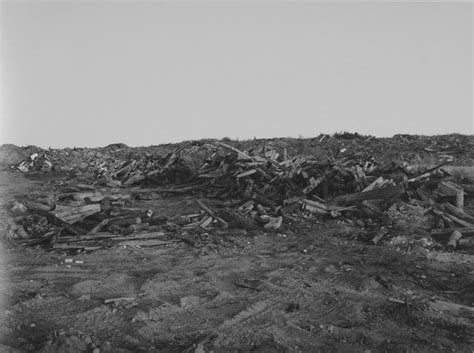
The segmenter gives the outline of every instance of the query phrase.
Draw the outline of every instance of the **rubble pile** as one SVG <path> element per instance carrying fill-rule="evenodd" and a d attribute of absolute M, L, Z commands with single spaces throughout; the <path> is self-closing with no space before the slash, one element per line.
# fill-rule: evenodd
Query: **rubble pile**
<path fill-rule="evenodd" d="M 368 160 L 372 158 L 380 163 L 415 164 L 437 164 L 445 162 L 452 162 L 457 165 L 471 165 L 474 161 L 474 139 L 470 136 L 454 134 L 436 136 L 396 135 L 391 138 L 376 138 L 372 136 L 363 136 L 356 133 L 339 133 L 332 136 L 324 134 L 308 139 L 281 138 L 243 141 L 231 141 L 232 145 L 238 149 L 250 151 L 264 147 L 280 151 L 286 149 L 289 155 L 300 155 L 311 156 L 318 160 L 347 158 Z M 99 148 L 71 148 L 43 150 L 34 146 L 20 147 L 9 145 L 0 146 L 0 153 L 19 156 L 28 156 L 14 162 L 9 159 L 13 169 L 25 172 L 36 170 L 30 167 L 18 169 L 21 165 L 30 164 L 31 160 L 29 156 L 36 152 L 43 156 L 52 163 L 52 170 L 65 171 L 73 171 L 77 173 L 87 173 L 105 168 L 109 172 L 115 169 L 120 169 L 121 164 L 136 160 L 137 167 L 148 172 L 152 171 L 152 166 L 143 166 L 143 161 L 172 153 L 177 147 L 183 150 L 193 146 L 213 145 L 219 140 L 211 139 L 205 139 L 200 141 L 186 142 L 175 145 L 170 144 L 157 146 L 131 148 L 124 144 L 112 144 L 108 146 Z"/>
<path fill-rule="evenodd" d="M 370 153 L 375 158 L 379 161 L 388 162 L 395 161 L 399 163 L 405 162 L 412 164 L 423 162 L 435 164 L 445 162 L 453 162 L 459 165 L 467 165 L 472 164 L 474 156 L 474 142 L 472 136 L 460 135 L 456 134 L 433 136 L 405 135 L 400 134 L 389 138 L 376 138 L 372 136 L 362 136 L 357 134 L 341 133 L 333 136 L 325 135 L 321 135 L 312 139 L 308 148 L 304 143 L 301 150 L 308 151 L 312 154 L 320 154 L 324 151 L 333 156 L 366 154 Z"/>
<path fill-rule="evenodd" d="M 22 172 L 36 171 L 37 172 L 44 172 L 51 171 L 53 165 L 49 159 L 48 155 L 44 151 L 39 153 L 33 153 L 28 159 L 24 160 L 15 166 L 16 169 Z"/>
<path fill-rule="evenodd" d="M 49 195 L 27 195 L 12 202 L 10 211 L 14 217 L 14 224 L 7 226 L 11 236 L 22 239 L 27 244 L 47 244 L 53 248 L 72 249 L 82 248 L 90 250 L 112 244 L 151 246 L 162 244 L 165 233 L 198 232 L 221 228 L 242 228 L 248 230 L 283 231 L 293 224 L 309 220 L 330 219 L 339 220 L 358 228 L 360 238 L 375 244 L 401 234 L 440 241 L 453 250 L 459 246 L 468 248 L 473 243 L 469 237 L 474 234 L 474 215 L 473 211 L 474 181 L 458 179 L 442 168 L 454 158 L 443 158 L 442 163 L 430 168 L 414 168 L 406 162 L 378 160 L 358 142 L 361 152 L 338 149 L 339 153 L 327 153 L 312 156 L 290 155 L 287 146 L 271 143 L 254 147 L 244 151 L 219 140 L 201 143 L 186 143 L 164 156 L 149 150 L 134 151 L 119 145 L 107 149 L 55 150 L 36 153 L 12 167 L 23 172 L 61 170 L 69 170 L 81 175 L 81 182 L 74 180 L 58 183 Z M 175 216 L 157 214 L 152 210 L 132 206 L 138 201 L 177 195 L 195 194 L 200 212 Z M 336 139 L 325 135 L 319 139 L 334 139 L 330 143 L 354 142 L 353 136 Z M 463 159 L 466 153 L 458 143 L 456 149 L 449 149 L 450 154 L 460 151 Z M 217 200 L 211 208 L 205 199 Z M 447 152 L 441 146 L 437 145 L 437 151 Z"/>

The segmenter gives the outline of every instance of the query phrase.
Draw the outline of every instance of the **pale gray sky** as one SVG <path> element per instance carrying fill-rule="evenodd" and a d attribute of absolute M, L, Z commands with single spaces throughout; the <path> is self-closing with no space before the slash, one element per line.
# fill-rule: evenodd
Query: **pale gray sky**
<path fill-rule="evenodd" d="M 472 23 L 472 4 L 400 3 L 248 3 L 181 3 L 88 1 L 40 2 L 2 2 L 1 7 L 1 99 L 2 143 L 33 144 L 44 147 L 95 146 L 116 142 L 137 146 L 211 137 L 251 138 L 255 137 L 314 136 L 321 132 L 352 131 L 380 136 L 390 136 L 397 133 L 433 134 L 455 132 L 473 134 L 472 89 L 473 36 Z"/>

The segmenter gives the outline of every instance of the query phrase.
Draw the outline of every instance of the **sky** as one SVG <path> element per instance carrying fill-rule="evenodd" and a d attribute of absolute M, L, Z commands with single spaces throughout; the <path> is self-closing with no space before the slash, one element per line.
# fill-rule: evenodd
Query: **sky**
<path fill-rule="evenodd" d="M 49 147 L 94 147 L 120 142 L 133 146 L 146 146 L 192 139 L 229 137 L 233 138 L 308 137 L 341 131 L 347 131 L 378 136 L 390 136 L 400 133 L 423 134 L 461 133 L 474 134 L 473 101 L 473 5 L 469 3 L 388 3 L 228 2 L 188 2 L 70 1 L 4 1 L 0 3 L 1 61 L 0 143 Z"/>

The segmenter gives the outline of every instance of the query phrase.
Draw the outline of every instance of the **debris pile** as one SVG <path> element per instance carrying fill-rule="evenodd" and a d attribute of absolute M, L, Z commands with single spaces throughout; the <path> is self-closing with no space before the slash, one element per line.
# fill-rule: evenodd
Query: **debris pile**
<path fill-rule="evenodd" d="M 28 172 L 32 171 L 45 172 L 51 171 L 52 167 L 52 164 L 49 159 L 47 154 L 44 151 L 39 153 L 33 153 L 28 159 L 24 160 L 15 166 L 16 169 L 22 172 Z"/>
<path fill-rule="evenodd" d="M 243 151 L 227 143 L 216 141 L 208 143 L 187 143 L 165 156 L 152 153 L 132 153 L 122 146 L 104 151 L 85 149 L 81 151 L 67 150 L 37 153 L 13 167 L 20 171 L 45 170 L 68 165 L 71 170 L 81 170 L 87 183 L 58 184 L 54 194 L 39 198 L 29 195 L 12 203 L 10 211 L 15 215 L 17 237 L 26 239 L 27 244 L 48 243 L 54 248 L 95 248 L 79 243 L 95 241 L 134 244 L 138 238 L 141 244 L 162 244 L 165 232 L 196 231 L 217 228 L 243 228 L 247 230 L 278 231 L 293 224 L 309 219 L 331 219 L 342 220 L 362 229 L 361 237 L 375 244 L 394 235 L 405 234 L 416 234 L 442 241 L 453 251 L 458 246 L 470 246 L 465 237 L 474 234 L 474 215 L 472 211 L 474 185 L 457 180 L 442 168 L 450 161 L 446 161 L 432 168 L 419 170 L 404 163 L 379 161 L 367 152 L 325 157 L 290 155 L 286 147 L 276 147 L 269 144 Z M 156 214 L 152 210 L 130 207 L 137 200 L 148 200 L 178 194 L 195 194 L 200 212 L 175 216 Z M 218 200 L 215 208 L 209 207 L 202 199 Z M 76 162 L 64 163 L 70 157 Z"/>

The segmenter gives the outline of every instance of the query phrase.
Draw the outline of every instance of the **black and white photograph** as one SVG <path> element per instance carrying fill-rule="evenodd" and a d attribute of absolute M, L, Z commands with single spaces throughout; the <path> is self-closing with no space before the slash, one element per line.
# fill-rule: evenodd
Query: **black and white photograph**
<path fill-rule="evenodd" d="M 0 0 L 0 353 L 214 353 L 229 352 L 418 353 L 474 353 L 474 42 L 474 3 L 470 1 L 163 0 Z"/>

